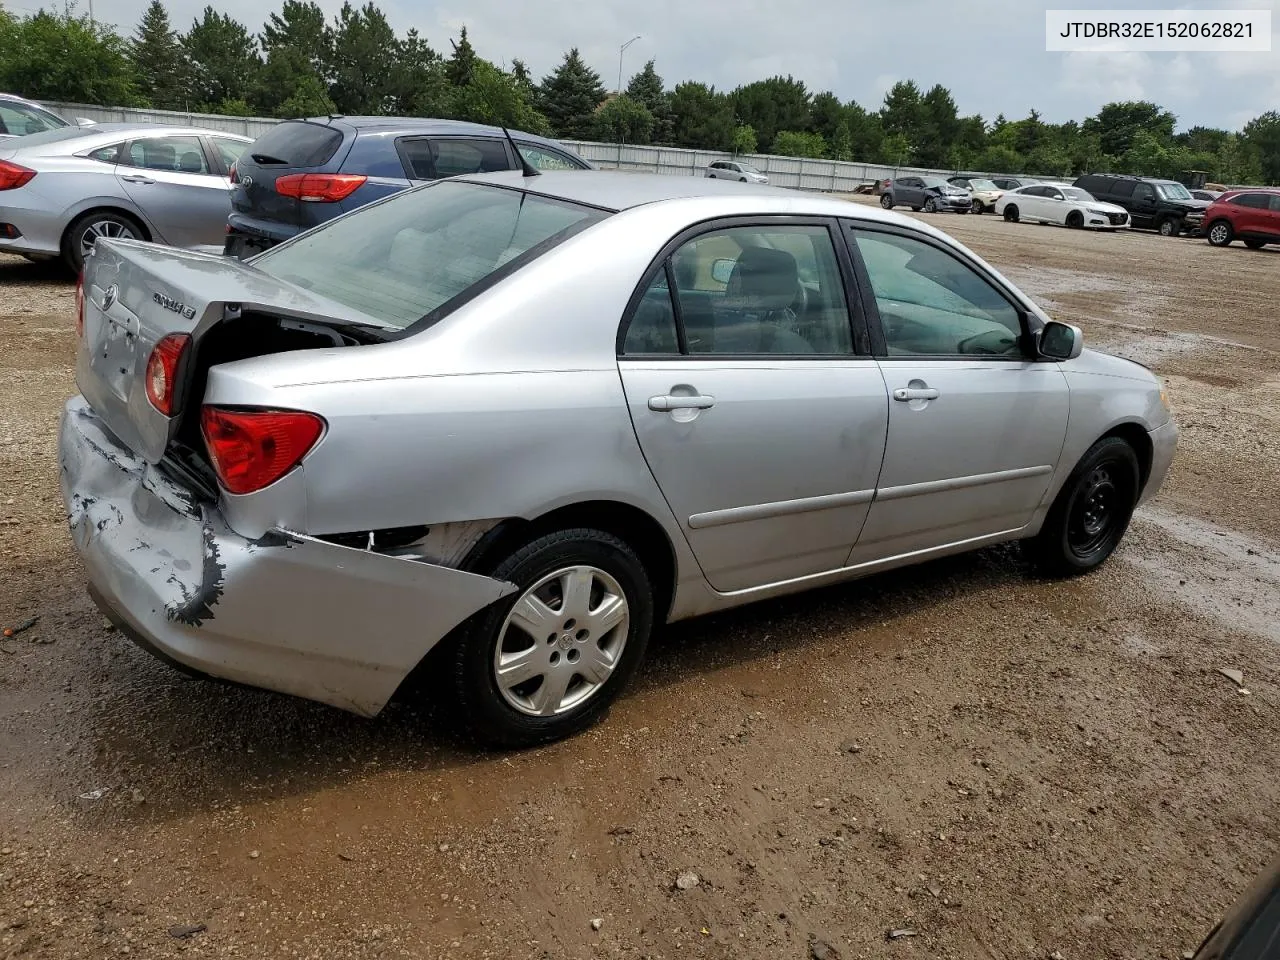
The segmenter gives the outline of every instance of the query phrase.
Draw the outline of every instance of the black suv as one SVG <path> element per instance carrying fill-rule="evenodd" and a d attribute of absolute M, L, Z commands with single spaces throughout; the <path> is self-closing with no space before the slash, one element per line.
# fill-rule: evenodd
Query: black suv
<path fill-rule="evenodd" d="M 1074 186 L 1084 190 L 1100 201 L 1118 205 L 1129 212 L 1132 227 L 1154 229 L 1164 236 L 1176 236 L 1181 233 L 1196 234 L 1201 227 L 1208 202 L 1195 198 L 1183 184 L 1170 180 L 1123 175 L 1095 174 L 1081 176 L 1074 181 Z"/>

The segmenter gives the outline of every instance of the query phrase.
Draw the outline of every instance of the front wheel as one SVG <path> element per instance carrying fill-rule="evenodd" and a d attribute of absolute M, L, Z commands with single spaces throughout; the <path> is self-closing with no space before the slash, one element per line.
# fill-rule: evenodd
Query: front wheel
<path fill-rule="evenodd" d="M 1014 204 L 1010 204 L 1005 207 L 1003 215 L 1005 222 L 1018 222 L 1020 218 L 1018 207 Z"/>
<path fill-rule="evenodd" d="M 924 212 L 932 214 L 937 212 L 937 200 L 931 197 L 926 199 L 924 206 Z"/>
<path fill-rule="evenodd" d="M 883 209 L 890 210 L 894 207 L 894 202 L 891 195 L 887 193 L 883 193 L 880 198 L 880 204 Z"/>
<path fill-rule="evenodd" d="M 971 212 L 976 215 L 981 215 L 984 211 L 982 201 L 976 199 L 972 201 L 971 208 Z"/>
<path fill-rule="evenodd" d="M 1265 241 L 1254 239 L 1245 239 L 1244 243 L 1247 248 L 1254 250 L 1260 249 L 1265 246 Z"/>
<path fill-rule="evenodd" d="M 1066 226 L 1070 228 L 1077 229 L 1083 227 L 1084 222 L 1083 215 L 1078 211 L 1072 211 L 1066 219 Z"/>
<path fill-rule="evenodd" d="M 1230 223 L 1225 220 L 1219 220 L 1211 224 L 1207 232 L 1207 240 L 1210 245 L 1221 247 L 1229 246 L 1234 238 L 1234 232 Z"/>
<path fill-rule="evenodd" d="M 1160 235 L 1168 237 L 1176 237 L 1181 231 L 1181 222 L 1178 218 L 1170 217 L 1160 221 L 1157 228 Z"/>
<path fill-rule="evenodd" d="M 645 568 L 630 546 L 611 534 L 591 529 L 570 529 L 541 536 L 505 558 L 489 575 L 516 584 L 517 592 L 485 611 L 463 632 L 454 654 L 455 691 L 462 723 L 481 743 L 504 748 L 526 747 L 561 739 L 585 729 L 599 718 L 638 668 L 652 631 L 654 612 L 653 590 Z"/>
<path fill-rule="evenodd" d="M 1130 444 L 1117 437 L 1106 437 L 1094 444 L 1085 454 L 1070 475 L 1051 508 L 1038 535 L 1024 543 L 1034 562 L 1046 575 L 1062 577 L 1083 574 L 1101 565 L 1116 550 L 1127 528 L 1139 495 L 1140 472 L 1137 456 Z"/>

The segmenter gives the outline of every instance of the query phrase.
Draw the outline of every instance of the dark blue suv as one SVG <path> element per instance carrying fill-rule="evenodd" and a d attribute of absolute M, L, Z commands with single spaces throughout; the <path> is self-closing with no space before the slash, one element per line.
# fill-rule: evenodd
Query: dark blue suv
<path fill-rule="evenodd" d="M 471 173 L 519 169 L 519 161 L 500 128 L 451 120 L 381 117 L 328 117 L 280 122 L 246 149 L 231 170 L 232 204 L 224 247 L 224 254 L 245 258 L 339 215 L 423 181 Z M 586 161 L 554 141 L 523 132 L 510 131 L 523 156 L 536 169 L 592 169 Z"/>

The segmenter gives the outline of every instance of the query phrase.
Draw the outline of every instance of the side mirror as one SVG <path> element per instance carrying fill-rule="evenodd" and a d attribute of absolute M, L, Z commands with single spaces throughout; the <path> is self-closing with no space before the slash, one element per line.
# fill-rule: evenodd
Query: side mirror
<path fill-rule="evenodd" d="M 87 118 L 79 117 L 75 121 L 77 126 L 84 127 L 88 127 L 97 126 L 96 121 Z"/>
<path fill-rule="evenodd" d="M 720 258 L 713 262 L 711 268 L 711 276 L 714 281 L 721 284 L 727 284 L 731 278 L 736 261 L 732 259 L 724 258 Z"/>
<path fill-rule="evenodd" d="M 1079 357 L 1083 348 L 1083 333 L 1079 327 L 1051 320 L 1041 332 L 1038 343 L 1038 351 L 1041 356 L 1055 360 L 1070 360 Z"/>

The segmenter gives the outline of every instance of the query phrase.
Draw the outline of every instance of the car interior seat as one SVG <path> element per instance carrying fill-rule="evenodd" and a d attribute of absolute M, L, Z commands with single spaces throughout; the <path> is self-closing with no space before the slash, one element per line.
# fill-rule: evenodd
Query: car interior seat
<path fill-rule="evenodd" d="M 181 158 L 180 167 L 183 172 L 192 173 L 202 173 L 204 170 L 204 161 L 200 154 L 193 150 L 184 153 Z"/>
<path fill-rule="evenodd" d="M 718 305 L 715 327 L 715 351 L 719 353 L 812 353 L 813 349 L 807 340 L 795 333 L 796 315 L 792 308 L 800 297 L 799 271 L 795 257 L 786 251 L 765 247 L 747 247 L 742 250 L 733 268 L 722 300 Z"/>

